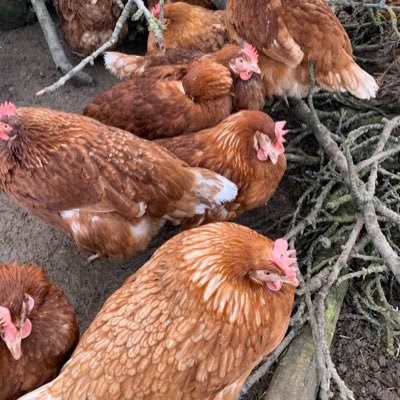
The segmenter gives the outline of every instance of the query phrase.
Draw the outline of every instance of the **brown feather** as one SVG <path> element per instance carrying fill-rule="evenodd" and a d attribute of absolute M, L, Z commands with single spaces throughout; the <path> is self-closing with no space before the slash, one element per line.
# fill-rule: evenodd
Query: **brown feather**
<path fill-rule="evenodd" d="M 257 363 L 280 343 L 287 329 L 294 298 L 294 287 L 285 283 L 279 291 L 272 292 L 263 285 L 252 280 L 250 275 L 260 268 L 277 274 L 278 268 L 270 259 L 273 242 L 246 227 L 229 223 L 207 225 L 178 234 L 158 249 L 147 263 L 133 275 L 107 301 L 82 338 L 71 360 L 65 367 L 59 377 L 34 399 L 59 398 L 66 400 L 93 396 L 99 399 L 112 399 L 175 400 L 179 399 L 196 400 L 211 399 L 226 388 L 238 381 L 243 381 Z"/>
<path fill-rule="evenodd" d="M 133 55 L 116 52 L 106 52 L 105 59 L 106 68 L 120 79 L 130 79 L 136 77 L 150 77 L 154 79 L 173 80 L 181 80 L 187 72 L 190 63 L 201 58 L 205 58 L 211 60 L 216 61 L 229 68 L 230 62 L 241 55 L 241 49 L 237 46 L 227 45 L 223 48 L 214 54 L 207 54 L 194 50 L 179 48 L 170 48 L 142 56 Z M 264 85 L 259 74 L 253 73 L 250 79 L 245 81 L 232 74 L 233 80 L 233 89 L 232 93 L 233 105 L 233 112 L 241 110 L 262 110 L 265 100 L 265 92 Z"/>
<path fill-rule="evenodd" d="M 103 125 L 87 117 L 45 109 L 27 108 L 18 108 L 16 115 L 0 118 L 13 127 L 10 141 L 0 140 L 0 186 L 12 199 L 32 213 L 61 229 L 75 240 L 78 246 L 102 256 L 124 258 L 144 248 L 168 219 L 178 223 L 182 218 L 204 214 L 205 210 L 234 198 L 236 194 L 236 187 L 224 178 L 209 171 L 190 167 L 157 144 L 146 141 L 119 129 Z"/>
<path fill-rule="evenodd" d="M 225 23 L 225 11 L 213 11 L 194 5 L 187 4 L 183 2 L 175 2 L 164 6 L 164 14 L 166 29 L 163 34 L 165 48 L 183 48 L 201 51 L 206 53 L 216 51 L 224 45 L 228 40 L 227 29 Z M 148 52 L 158 51 L 159 47 L 156 41 L 154 34 L 150 30 L 148 39 L 147 48 Z"/>
<path fill-rule="evenodd" d="M 230 114 L 232 107 L 231 89 L 233 83 L 230 70 L 222 65 L 204 58 L 191 64 L 182 80 L 166 79 L 159 79 L 160 74 L 147 77 L 133 78 L 128 81 L 119 83 L 98 96 L 83 110 L 83 114 L 96 119 L 103 123 L 121 128 L 131 132 L 138 136 L 151 139 L 174 136 L 186 132 L 196 131 L 213 126 Z"/>
<path fill-rule="evenodd" d="M 77 344 L 79 336 L 79 327 L 74 311 L 62 292 L 48 279 L 42 268 L 27 264 L 19 265 L 14 262 L 8 265 L 0 264 L 0 305 L 9 309 L 13 323 L 17 324 L 20 319 L 25 293 L 33 298 L 35 303 L 28 316 L 32 324 L 32 330 L 30 335 L 22 341 L 22 357 L 18 360 L 14 360 L 0 336 L 0 396 L 1 400 L 13 400 L 25 393 L 38 387 L 54 378 Z"/>
<path fill-rule="evenodd" d="M 231 39 L 237 41 L 246 40 L 255 46 L 260 53 L 260 66 L 267 95 L 274 95 L 296 97 L 303 97 L 307 95 L 309 87 L 309 62 L 315 61 L 315 76 L 317 84 L 325 89 L 333 91 L 348 91 L 360 98 L 368 99 L 375 96 L 378 87 L 373 77 L 361 69 L 353 60 L 350 40 L 342 25 L 328 5 L 324 0 L 228 0 L 226 10 L 226 21 Z"/>
<path fill-rule="evenodd" d="M 274 123 L 267 114 L 257 111 L 242 111 L 228 117 L 216 126 L 212 128 L 198 132 L 160 140 L 156 141 L 193 167 L 200 167 L 209 169 L 222 175 L 233 182 L 238 186 L 238 194 L 234 201 L 224 206 L 224 210 L 228 210 L 227 214 L 221 213 L 219 209 L 213 209 L 218 212 L 208 216 L 206 221 L 227 220 L 235 218 L 245 211 L 265 205 L 276 190 L 281 179 L 286 169 L 286 160 L 284 155 L 279 156 L 278 162 L 275 166 L 270 160 L 264 161 L 257 160 L 257 152 L 254 146 L 254 137 L 256 130 L 266 134 L 275 142 Z"/>

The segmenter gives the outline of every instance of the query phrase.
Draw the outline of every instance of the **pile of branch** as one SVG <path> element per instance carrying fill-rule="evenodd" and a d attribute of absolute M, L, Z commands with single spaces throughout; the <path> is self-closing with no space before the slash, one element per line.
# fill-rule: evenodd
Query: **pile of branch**
<path fill-rule="evenodd" d="M 289 159 L 307 166 L 306 178 L 295 177 L 305 182 L 307 188 L 299 200 L 294 214 L 278 223 L 287 230 L 286 238 L 296 247 L 304 284 L 297 292 L 297 311 L 292 318 L 289 333 L 281 344 L 249 378 L 242 392 L 242 398 L 250 399 L 259 380 L 265 379 L 275 362 L 281 357 L 267 390 L 261 398 L 268 400 L 310 400 L 317 397 L 323 400 L 333 397 L 332 381 L 343 399 L 355 399 L 354 395 L 339 375 L 332 360 L 329 348 L 342 303 L 350 283 L 351 290 L 346 294 L 353 302 L 356 312 L 345 317 L 367 320 L 386 335 L 388 353 L 393 354 L 400 344 L 400 315 L 393 292 L 400 289 L 400 118 L 400 110 L 397 99 L 387 102 L 378 101 L 368 104 L 357 101 L 350 96 L 320 92 L 313 96 L 311 89 L 307 101 L 291 101 L 289 110 L 279 109 L 297 128 L 289 147 Z M 340 15 L 342 9 L 351 5 L 352 17 L 362 15 L 363 30 L 355 30 L 354 40 L 359 42 L 363 36 L 365 43 L 361 51 L 377 51 L 373 43 L 378 40 L 393 42 L 393 35 L 398 36 L 396 15 L 400 10 L 400 6 L 389 10 L 384 1 L 368 4 L 364 2 L 331 1 Z M 319 142 L 317 154 L 307 154 L 314 138 Z M 385 59 L 386 63 L 396 62 L 395 47 L 391 56 Z M 314 83 L 313 65 L 310 65 L 310 79 Z M 386 25 L 381 10 L 388 11 Z M 364 28 L 370 18 L 369 30 Z M 271 226 L 272 233 L 277 226 Z M 363 59 L 368 64 L 369 57 Z"/>

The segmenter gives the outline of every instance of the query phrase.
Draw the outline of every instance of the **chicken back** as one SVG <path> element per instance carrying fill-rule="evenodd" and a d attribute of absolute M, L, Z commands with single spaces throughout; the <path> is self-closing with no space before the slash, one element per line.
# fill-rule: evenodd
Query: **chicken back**
<path fill-rule="evenodd" d="M 164 25 L 167 27 L 163 34 L 164 44 L 164 48 L 184 48 L 206 52 L 215 52 L 228 42 L 228 33 L 225 21 L 225 11 L 212 11 L 198 6 L 187 4 L 183 2 L 177 2 L 170 4 L 166 4 L 164 8 Z M 159 50 L 159 46 L 156 40 L 154 33 L 150 30 L 147 45 L 147 51 L 151 52 Z M 152 11 L 153 16 L 159 18 L 160 7 L 158 3 Z"/>
<path fill-rule="evenodd" d="M 42 268 L 28 264 L 19 265 L 14 262 L 8 265 L 0 264 L 0 400 L 13 400 L 53 379 L 57 374 L 76 346 L 79 336 L 79 328 L 74 311 L 62 292 L 49 280 Z"/>
<path fill-rule="evenodd" d="M 237 192 L 236 185 L 214 172 L 199 168 L 192 168 L 158 145 L 136 137 L 127 132 L 103 125 L 87 117 L 48 109 L 16 107 L 12 104 L 2 104 L 0 108 L 0 188 L 20 205 L 70 235 L 80 247 L 101 256 L 108 256 L 117 259 L 125 258 L 146 247 L 151 239 L 168 220 L 178 225 L 183 218 L 204 214 L 214 207 L 223 207 L 223 203 L 233 199 Z"/>
<path fill-rule="evenodd" d="M 81 56 L 87 56 L 96 50 L 108 40 L 110 39 L 121 11 L 119 7 L 114 0 L 53 0 L 59 17 L 62 31 L 65 40 L 72 50 L 74 52 Z M 118 40 L 115 46 L 122 42 L 128 33 L 128 27 L 125 23 L 119 34 Z"/>
<path fill-rule="evenodd" d="M 176 136 L 185 132 L 195 132 L 216 125 L 233 111 L 232 92 L 236 80 L 249 81 L 254 73 L 260 72 L 257 63 L 257 53 L 250 45 L 246 44 L 241 47 L 234 45 L 228 45 L 210 57 L 201 57 L 186 65 L 168 65 L 158 68 L 151 68 L 148 74 L 140 73 L 141 68 L 137 65 L 132 67 L 131 71 L 136 71 L 133 77 L 112 87 L 98 96 L 83 110 L 83 114 L 96 119 L 103 123 L 121 128 L 148 139 Z M 167 77 L 160 73 L 160 68 L 168 70 Z M 148 60 L 144 59 L 141 65 L 146 65 Z"/>
<path fill-rule="evenodd" d="M 309 62 L 315 62 L 315 77 L 317 85 L 327 90 L 339 92 L 347 91 L 359 98 L 364 99 L 375 97 L 378 87 L 373 77 L 356 64 L 352 56 L 352 49 L 348 35 L 333 12 L 324 0 L 228 0 L 226 8 L 226 21 L 231 40 L 239 42 L 245 40 L 254 45 L 260 54 L 260 66 L 267 95 L 273 95 L 295 97 L 303 97 L 307 95 L 309 88 Z"/>
<path fill-rule="evenodd" d="M 54 381 L 21 399 L 26 400 L 124 399 L 161 400 L 197 400 L 212 399 L 222 393 L 225 400 L 235 400 L 248 375 L 264 356 L 273 351 L 283 338 L 287 329 L 293 304 L 297 269 L 292 266 L 295 261 L 286 241 L 280 238 L 274 242 L 246 227 L 230 223 L 215 223 L 179 233 L 159 248 L 148 262 L 126 281 L 106 302 L 82 338 L 70 361 Z"/>
<path fill-rule="evenodd" d="M 196 133 L 192 133 L 170 138 L 157 140 L 157 142 L 193 167 L 203 167 L 214 171 L 226 177 L 236 184 L 238 188 L 238 194 L 234 201 L 224 207 L 229 213 L 209 215 L 208 221 L 225 219 L 226 220 L 232 219 L 238 216 L 243 212 L 266 204 L 277 188 L 286 169 L 286 160 L 284 154 L 284 135 L 288 132 L 283 129 L 285 121 L 274 122 L 267 114 L 259 111 L 242 111 L 230 116 L 214 127 Z"/>
<path fill-rule="evenodd" d="M 219 60 L 225 49 L 214 53 L 208 54 L 193 50 L 181 48 L 170 48 L 163 51 L 155 52 L 142 56 L 127 54 L 116 52 L 106 52 L 104 58 L 106 68 L 121 80 L 144 76 L 153 76 L 158 73 L 162 72 L 161 76 L 173 76 L 179 80 L 180 67 L 202 57 L 214 60 Z M 259 73 L 252 73 L 250 79 L 244 80 L 237 76 L 233 75 L 232 106 L 232 111 L 235 112 L 241 110 L 261 110 L 264 105 L 266 95 L 263 83 Z M 252 55 L 257 63 L 258 58 L 258 54 Z M 176 69 L 172 66 L 178 66 Z M 228 65 L 225 61 L 224 65 Z"/>

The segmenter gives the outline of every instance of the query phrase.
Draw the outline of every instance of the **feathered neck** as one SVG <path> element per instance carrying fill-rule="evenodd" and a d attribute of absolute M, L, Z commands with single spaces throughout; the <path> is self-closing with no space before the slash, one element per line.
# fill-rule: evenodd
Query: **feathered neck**
<path fill-rule="evenodd" d="M 73 114 L 58 112 L 50 109 L 34 108 L 19 108 L 16 114 L 5 119 L 13 128 L 8 141 L 0 141 L 0 179 L 11 170 L 16 167 L 20 167 L 24 169 L 39 168 L 47 164 L 53 153 L 73 139 L 74 135 L 80 131 L 77 121 L 77 116 Z M 81 119 L 86 117 L 79 116 Z M 69 135 L 65 135 L 67 131 Z"/>

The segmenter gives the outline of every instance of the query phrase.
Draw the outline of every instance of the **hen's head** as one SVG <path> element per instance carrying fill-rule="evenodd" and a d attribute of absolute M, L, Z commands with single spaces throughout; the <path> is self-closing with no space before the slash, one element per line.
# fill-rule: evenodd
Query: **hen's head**
<path fill-rule="evenodd" d="M 263 287 L 270 293 L 279 291 L 285 285 L 296 287 L 299 283 L 296 277 L 297 268 L 293 266 L 296 262 L 296 258 L 291 256 L 295 250 L 288 250 L 288 243 L 283 239 L 279 239 L 274 242 L 269 239 L 246 227 L 232 223 L 222 222 L 205 225 L 176 236 L 171 242 L 177 241 L 178 253 L 182 251 L 182 268 L 186 268 L 191 275 L 190 282 L 205 289 L 205 300 L 209 299 L 212 294 L 216 294 L 219 287 L 225 291 L 228 286 L 234 289 L 239 286 L 246 290 Z M 224 289 L 222 285 L 227 285 Z"/>
<path fill-rule="evenodd" d="M 0 276 L 1 280 L 0 289 L 0 336 L 6 345 L 14 359 L 17 360 L 22 356 L 21 345 L 21 341 L 30 335 L 32 328 L 32 323 L 28 317 L 35 305 L 35 301 L 30 295 L 26 293 L 23 282 L 22 269 L 15 264 L 8 266 L 0 265 Z"/>
<path fill-rule="evenodd" d="M 266 129 L 256 129 L 253 140 L 254 142 L 254 147 L 257 152 L 257 156 L 258 160 L 262 161 L 269 160 L 275 165 L 278 161 L 279 156 L 284 154 L 284 147 L 283 143 L 285 142 L 284 136 L 288 131 L 283 129 L 287 121 L 281 121 L 273 122 L 272 119 L 267 116 L 272 122 L 272 130 L 270 123 Z"/>
<path fill-rule="evenodd" d="M 284 155 L 284 136 L 288 131 L 283 129 L 287 121 L 280 121 L 274 122 L 268 114 L 260 111 L 244 110 L 234 114 L 225 119 L 221 124 L 226 131 L 239 137 L 244 137 L 252 154 L 260 161 L 266 161 L 270 160 L 273 164 L 277 164 L 280 155 Z"/>
<path fill-rule="evenodd" d="M 0 140 L 9 141 L 13 136 L 13 132 L 14 128 L 11 123 L 12 116 L 16 113 L 16 106 L 12 103 L 6 102 L 0 105 Z"/>
<path fill-rule="evenodd" d="M 250 278 L 261 285 L 265 285 L 271 292 L 279 291 L 285 283 L 296 287 L 299 283 L 297 279 L 297 268 L 292 266 L 298 262 L 296 258 L 291 256 L 295 253 L 295 250 L 289 250 L 287 241 L 281 238 L 274 241 L 273 243 L 272 250 L 269 252 L 268 261 L 272 263 L 261 268 L 255 269 L 249 273 Z"/>
<path fill-rule="evenodd" d="M 171 14 L 170 12 L 169 5 L 165 4 L 164 7 L 164 20 L 163 22 L 166 27 L 169 24 L 170 20 L 169 15 Z M 161 8 L 159 3 L 158 3 L 151 9 L 151 13 L 154 18 L 159 19 L 160 15 Z"/>
<path fill-rule="evenodd" d="M 222 63 L 228 67 L 234 75 L 240 77 L 243 81 L 247 81 L 251 78 L 253 73 L 261 74 L 261 71 L 258 65 L 258 54 L 255 48 L 246 42 L 244 45 L 240 47 L 235 45 L 225 45 L 222 49 L 217 52 L 215 57 L 217 61 Z"/>

